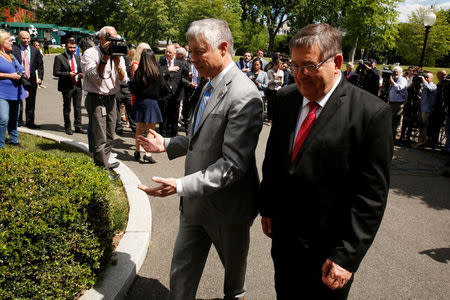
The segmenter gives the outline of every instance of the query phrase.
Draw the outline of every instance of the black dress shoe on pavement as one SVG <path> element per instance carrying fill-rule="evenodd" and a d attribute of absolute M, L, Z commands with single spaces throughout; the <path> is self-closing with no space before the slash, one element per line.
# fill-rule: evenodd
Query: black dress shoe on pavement
<path fill-rule="evenodd" d="M 39 125 L 32 123 L 34 124 L 28 124 L 25 126 L 31 129 L 38 129 L 41 127 Z"/>
<path fill-rule="evenodd" d="M 110 172 L 108 173 L 110 180 L 114 180 L 112 181 L 119 179 L 120 177 L 120 175 L 118 174 L 113 173 Z"/>
<path fill-rule="evenodd" d="M 81 128 L 75 128 L 75 133 L 77 133 L 86 134 L 86 130 L 85 130 Z"/>
<path fill-rule="evenodd" d="M 141 160 L 140 159 L 140 152 L 136 151 L 134 153 L 134 159 L 137 161 Z"/>
<path fill-rule="evenodd" d="M 157 162 L 150 156 L 144 155 L 143 158 L 144 162 L 149 162 L 147 163 L 153 164 Z"/>
<path fill-rule="evenodd" d="M 66 134 L 69 135 L 73 135 L 73 130 L 72 132 L 71 128 L 66 128 L 65 131 Z"/>
<path fill-rule="evenodd" d="M 109 164 L 109 169 L 113 169 L 118 167 L 120 164 L 118 161 L 114 162 Z"/>

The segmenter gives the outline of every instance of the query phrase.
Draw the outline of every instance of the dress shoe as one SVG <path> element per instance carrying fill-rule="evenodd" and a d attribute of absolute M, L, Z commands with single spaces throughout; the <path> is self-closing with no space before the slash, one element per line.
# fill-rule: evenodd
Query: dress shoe
<path fill-rule="evenodd" d="M 118 161 L 114 162 L 109 164 L 109 169 L 113 169 L 118 167 L 120 164 Z"/>
<path fill-rule="evenodd" d="M 113 181 L 119 179 L 120 177 L 120 175 L 118 174 L 109 172 L 108 174 L 111 181 L 112 179 Z"/>
<path fill-rule="evenodd" d="M 151 157 L 153 156 L 149 156 L 145 155 L 144 154 L 143 159 L 145 163 L 146 161 L 151 164 L 153 164 L 157 162 Z"/>
<path fill-rule="evenodd" d="M 141 160 L 140 159 L 140 152 L 136 151 L 134 153 L 134 159 L 137 161 Z"/>
<path fill-rule="evenodd" d="M 86 130 L 85 130 L 81 128 L 77 127 L 76 129 L 75 127 L 75 133 L 77 133 L 86 134 Z"/>
<path fill-rule="evenodd" d="M 66 128 L 65 131 L 66 134 L 69 135 L 73 135 L 73 132 L 71 128 Z"/>
<path fill-rule="evenodd" d="M 8 144 L 15 147 L 19 147 L 20 145 L 20 143 L 15 143 L 9 142 Z"/>
<path fill-rule="evenodd" d="M 25 126 L 31 129 L 38 129 L 41 127 L 39 125 L 32 123 L 34 124 L 28 124 Z"/>
<path fill-rule="evenodd" d="M 116 130 L 115 133 L 120 136 L 123 136 L 123 130 Z"/>

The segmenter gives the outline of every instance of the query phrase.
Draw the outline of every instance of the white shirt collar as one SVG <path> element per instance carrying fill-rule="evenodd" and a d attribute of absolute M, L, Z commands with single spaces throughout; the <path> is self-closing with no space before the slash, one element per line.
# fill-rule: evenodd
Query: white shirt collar
<path fill-rule="evenodd" d="M 322 108 L 324 107 L 334 91 L 337 87 L 340 82 L 342 74 L 339 71 L 339 76 L 336 80 L 333 86 L 327 94 L 321 99 L 315 102 Z M 303 97 L 303 103 L 302 107 L 305 107 L 311 101 L 309 100 L 305 97 Z"/>
<path fill-rule="evenodd" d="M 228 71 L 234 66 L 234 62 L 230 62 L 230 64 L 226 67 L 215 77 L 211 80 L 211 84 L 213 88 L 213 89 L 217 88 L 219 84 L 222 80 Z"/>

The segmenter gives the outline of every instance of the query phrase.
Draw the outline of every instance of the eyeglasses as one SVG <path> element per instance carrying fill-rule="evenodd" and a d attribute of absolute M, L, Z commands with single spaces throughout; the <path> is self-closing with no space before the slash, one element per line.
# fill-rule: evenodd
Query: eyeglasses
<path fill-rule="evenodd" d="M 293 72 L 297 73 L 299 70 L 303 73 L 305 73 L 305 69 L 308 73 L 312 73 L 316 71 L 326 62 L 332 58 L 334 58 L 334 56 L 330 56 L 318 64 L 316 65 L 301 66 L 294 64 L 293 65 Z"/>

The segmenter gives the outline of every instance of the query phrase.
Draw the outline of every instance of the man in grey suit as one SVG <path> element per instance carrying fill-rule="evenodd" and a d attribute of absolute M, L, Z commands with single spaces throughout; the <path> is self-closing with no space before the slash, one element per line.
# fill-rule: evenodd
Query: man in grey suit
<path fill-rule="evenodd" d="M 139 141 L 146 151 L 155 152 L 167 152 L 169 160 L 186 154 L 185 176 L 179 179 L 154 177 L 153 180 L 161 185 L 153 189 L 142 185 L 138 187 L 150 195 L 163 197 L 177 193 L 181 196 L 179 232 L 175 244 L 172 261 L 169 299 L 189 300 L 195 298 L 196 292 L 211 245 L 214 245 L 225 269 L 224 299 L 244 299 L 246 263 L 249 246 L 249 229 L 257 213 L 257 201 L 256 196 L 259 182 L 255 158 L 255 151 L 263 120 L 263 106 L 261 97 L 252 81 L 238 69 L 232 59 L 233 39 L 227 23 L 223 20 L 206 19 L 192 22 L 186 34 L 191 52 L 191 60 L 201 76 L 210 79 L 203 89 L 201 99 L 194 110 L 193 121 L 186 136 L 178 136 L 171 138 L 165 138 L 152 131 L 156 138 L 150 139 L 139 137 Z"/>

